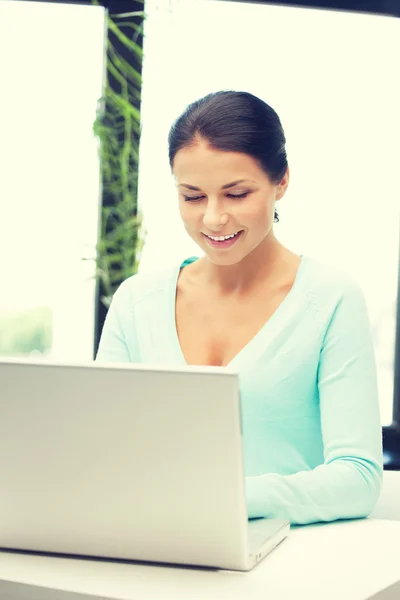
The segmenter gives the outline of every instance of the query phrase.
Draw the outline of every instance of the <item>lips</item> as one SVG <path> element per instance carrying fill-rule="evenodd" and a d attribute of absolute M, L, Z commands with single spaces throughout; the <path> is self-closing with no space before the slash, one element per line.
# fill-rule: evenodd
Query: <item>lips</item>
<path fill-rule="evenodd" d="M 242 234 L 243 234 L 243 230 L 239 230 L 234 236 L 227 239 L 225 239 L 221 241 L 211 239 L 210 237 L 205 234 L 203 234 L 204 237 L 208 244 L 213 248 L 221 249 L 228 248 L 235 244 L 240 239 Z"/>
<path fill-rule="evenodd" d="M 210 239 L 214 241 L 219 242 L 226 241 L 233 238 L 239 234 L 241 232 L 239 231 L 236 232 L 231 234 L 229 234 L 218 236 L 212 236 L 205 234 L 204 235 Z M 223 239 L 218 239 L 221 238 Z"/>

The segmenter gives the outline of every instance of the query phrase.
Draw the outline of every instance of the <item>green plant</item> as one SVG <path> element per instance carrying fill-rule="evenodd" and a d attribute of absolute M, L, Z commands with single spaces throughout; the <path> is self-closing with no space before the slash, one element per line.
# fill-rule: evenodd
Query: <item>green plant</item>
<path fill-rule="evenodd" d="M 48 307 L 38 307 L 33 309 L 8 315 L 0 315 L 0 356 L 6 356 L 25 355 L 35 351 L 45 355 L 50 351 L 52 343 L 52 338 L 53 318 L 52 309 Z"/>
<path fill-rule="evenodd" d="M 99 237 L 96 249 L 96 276 L 100 282 L 101 300 L 107 308 L 110 304 L 113 294 L 122 281 L 136 273 L 144 241 L 144 233 L 142 229 L 142 216 L 138 208 L 137 194 L 138 186 L 138 166 L 139 152 L 142 46 L 136 41 L 143 33 L 144 11 L 135 11 L 117 15 L 107 14 L 107 28 L 108 28 L 104 94 L 99 101 L 93 131 L 99 142 L 99 153 L 103 200 Z M 98 5 L 98 0 L 92 0 L 93 4 Z"/>

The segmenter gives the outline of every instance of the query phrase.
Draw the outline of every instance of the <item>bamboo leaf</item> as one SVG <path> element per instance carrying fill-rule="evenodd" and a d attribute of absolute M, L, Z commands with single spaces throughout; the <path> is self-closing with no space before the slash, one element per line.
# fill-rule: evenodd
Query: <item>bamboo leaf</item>
<path fill-rule="evenodd" d="M 114 33 L 119 40 L 121 42 L 134 53 L 137 57 L 142 58 L 142 48 L 137 43 L 132 41 L 125 35 L 114 21 L 110 17 L 108 20 L 108 26 L 110 30 Z M 145 16 L 142 12 L 140 16 Z"/>
<path fill-rule="evenodd" d="M 98 140 L 98 153 L 102 178 L 103 192 L 107 198 L 107 205 L 102 207 L 99 241 L 96 246 L 95 257 L 91 259 L 87 256 L 81 260 L 96 260 L 96 275 L 102 283 L 102 302 L 107 307 L 115 291 L 122 281 L 137 271 L 146 234 L 142 228 L 142 217 L 138 210 L 137 197 L 139 145 L 141 129 L 140 116 L 141 82 L 141 74 L 121 52 L 115 45 L 115 39 L 125 47 L 132 58 L 134 64 L 141 65 L 143 53 L 139 44 L 122 30 L 129 31 L 137 38 L 143 31 L 144 11 L 113 15 L 108 15 L 107 23 L 110 34 L 107 45 L 107 74 L 104 93 L 98 102 L 93 128 L 93 133 Z M 117 89 L 111 88 L 111 77 L 117 84 Z M 92 0 L 92 4 L 98 4 L 97 0 Z"/>

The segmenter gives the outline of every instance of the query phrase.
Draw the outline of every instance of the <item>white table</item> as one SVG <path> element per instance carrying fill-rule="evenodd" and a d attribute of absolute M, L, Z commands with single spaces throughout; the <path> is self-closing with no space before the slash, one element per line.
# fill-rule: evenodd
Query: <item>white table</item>
<path fill-rule="evenodd" d="M 215 571 L 136 564 L 116 563 L 4 553 L 0 553 L 0 579 L 22 582 L 127 600 L 174 599 L 241 600 L 362 600 L 400 579 L 400 521 L 368 519 L 361 520 L 293 528 L 288 538 L 249 573 Z"/>

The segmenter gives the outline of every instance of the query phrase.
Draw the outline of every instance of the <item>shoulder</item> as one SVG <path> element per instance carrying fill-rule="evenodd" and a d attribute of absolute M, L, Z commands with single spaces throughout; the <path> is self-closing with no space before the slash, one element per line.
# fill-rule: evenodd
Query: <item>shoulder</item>
<path fill-rule="evenodd" d="M 312 257 L 305 257 L 305 278 L 306 286 L 322 299 L 324 298 L 338 301 L 344 297 L 358 297 L 363 296 L 362 288 L 357 278 L 344 269 L 324 262 Z"/>
<path fill-rule="evenodd" d="M 332 320 L 340 319 L 340 322 L 352 323 L 354 325 L 356 321 L 369 319 L 365 295 L 361 285 L 357 278 L 344 269 L 321 261 L 315 258 L 307 257 L 303 280 L 305 293 L 307 300 L 307 308 L 312 308 L 312 312 L 317 313 L 319 318 L 327 325 L 332 324 Z"/>
<path fill-rule="evenodd" d="M 126 279 L 118 288 L 114 294 L 113 299 L 113 304 L 118 303 L 119 306 L 128 306 L 132 307 L 136 304 L 145 300 L 163 291 L 171 288 L 175 283 L 179 273 L 180 265 L 174 265 L 169 267 L 149 272 L 142 273 L 138 273 Z"/>

